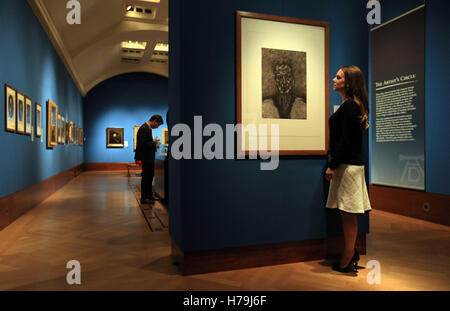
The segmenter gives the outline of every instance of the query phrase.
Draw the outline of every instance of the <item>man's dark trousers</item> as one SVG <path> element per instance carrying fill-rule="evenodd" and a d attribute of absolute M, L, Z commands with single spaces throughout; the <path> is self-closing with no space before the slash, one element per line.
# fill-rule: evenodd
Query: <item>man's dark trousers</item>
<path fill-rule="evenodd" d="M 152 185 L 154 174 L 154 161 L 143 161 L 142 169 L 141 190 L 141 198 L 142 200 L 147 199 L 149 199 L 153 198 L 153 194 Z"/>

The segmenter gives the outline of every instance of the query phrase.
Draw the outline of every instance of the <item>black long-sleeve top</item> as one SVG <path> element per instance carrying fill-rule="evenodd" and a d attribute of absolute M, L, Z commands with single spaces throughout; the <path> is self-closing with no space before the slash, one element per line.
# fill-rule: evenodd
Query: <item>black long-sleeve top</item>
<path fill-rule="evenodd" d="M 364 165 L 362 150 L 362 139 L 363 129 L 360 121 L 361 111 L 360 107 L 352 98 L 343 103 L 335 113 L 329 118 L 330 138 L 330 159 L 328 166 L 332 169 L 336 169 L 341 164 L 360 165 Z"/>

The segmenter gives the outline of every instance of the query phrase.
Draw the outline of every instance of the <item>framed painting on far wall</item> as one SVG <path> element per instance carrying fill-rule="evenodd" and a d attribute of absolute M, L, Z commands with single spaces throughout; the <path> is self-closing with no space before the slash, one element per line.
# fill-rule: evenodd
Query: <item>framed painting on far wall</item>
<path fill-rule="evenodd" d="M 106 132 L 106 136 L 107 148 L 124 148 L 124 128 L 107 128 Z"/>
<path fill-rule="evenodd" d="M 163 129 L 162 134 L 163 134 L 162 137 L 162 144 L 167 146 L 169 143 L 169 136 L 168 129 Z"/>
<path fill-rule="evenodd" d="M 61 125 L 62 119 L 61 121 L 61 116 L 58 112 L 58 133 L 57 140 L 58 144 L 61 144 L 62 142 L 62 138 Z"/>
<path fill-rule="evenodd" d="M 236 78 L 237 83 L 236 114 L 237 124 L 241 124 L 244 130 L 237 132 L 237 154 L 242 155 L 255 155 L 267 150 L 278 151 L 279 155 L 326 155 L 328 151 L 329 83 L 329 24 L 325 22 L 238 11 L 236 15 Z M 258 150 L 264 145 L 266 150 Z"/>
<path fill-rule="evenodd" d="M 65 119 L 61 114 L 61 142 L 62 144 L 66 144 L 66 124 Z"/>
<path fill-rule="evenodd" d="M 47 102 L 47 148 L 53 149 L 56 145 L 57 147 L 58 141 L 58 107 L 53 101 L 49 100 Z"/>
<path fill-rule="evenodd" d="M 134 126 L 134 151 L 136 151 L 137 145 L 137 134 L 140 128 L 140 126 Z"/>
<path fill-rule="evenodd" d="M 74 145 L 78 145 L 78 129 L 76 124 L 74 122 L 72 131 L 73 133 L 73 143 Z"/>
<path fill-rule="evenodd" d="M 16 107 L 16 90 L 6 84 L 5 87 L 5 106 L 6 112 L 5 114 L 6 118 L 5 123 L 6 127 L 6 131 L 11 132 L 16 132 L 16 116 L 17 112 Z"/>
<path fill-rule="evenodd" d="M 25 132 L 25 96 L 21 93 L 17 91 L 16 102 L 17 100 L 17 128 L 16 132 L 22 134 L 26 133 Z"/>
<path fill-rule="evenodd" d="M 78 144 L 79 146 L 83 146 L 83 132 L 82 128 L 78 128 Z"/>
<path fill-rule="evenodd" d="M 32 108 L 32 101 L 30 98 L 26 97 L 25 98 L 25 134 L 31 136 L 32 132 Z"/>
<path fill-rule="evenodd" d="M 67 140 L 68 138 L 68 143 L 71 144 L 73 143 L 73 123 L 74 122 L 70 121 L 68 123 L 67 131 L 68 135 Z"/>
<path fill-rule="evenodd" d="M 35 128 L 36 126 L 35 133 L 36 137 L 41 137 L 42 135 L 42 107 L 40 104 L 36 103 L 35 106 L 36 106 L 35 113 Z"/>

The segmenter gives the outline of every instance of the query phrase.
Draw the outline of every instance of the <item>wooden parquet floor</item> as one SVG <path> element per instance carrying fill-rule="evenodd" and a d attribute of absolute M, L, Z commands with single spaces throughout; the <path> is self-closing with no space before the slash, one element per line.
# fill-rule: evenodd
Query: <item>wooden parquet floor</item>
<path fill-rule="evenodd" d="M 369 285 L 366 278 L 371 269 L 360 269 L 358 275 L 344 275 L 332 271 L 324 260 L 182 277 L 170 258 L 171 246 L 169 231 L 150 231 L 133 192 L 129 187 L 125 172 L 86 172 L 76 178 L 37 207 L 0 232 L 0 290 L 295 290 L 450 290 L 450 227 L 443 226 L 374 210 L 371 214 L 371 231 L 367 241 L 368 255 L 362 256 L 359 266 L 365 266 L 369 260 L 379 260 L 381 267 L 381 284 Z M 81 264 L 81 285 L 67 285 L 66 275 L 70 271 L 65 267 L 69 260 L 78 260 Z"/>
<path fill-rule="evenodd" d="M 168 231 L 169 219 L 168 212 L 166 207 L 163 203 L 163 199 L 156 200 L 154 204 L 143 204 L 140 202 L 141 194 L 141 178 L 131 177 L 129 179 L 129 186 L 131 190 L 134 194 L 137 201 L 150 229 L 152 232 L 161 231 Z M 155 197 L 161 197 L 154 190 L 155 194 Z"/>

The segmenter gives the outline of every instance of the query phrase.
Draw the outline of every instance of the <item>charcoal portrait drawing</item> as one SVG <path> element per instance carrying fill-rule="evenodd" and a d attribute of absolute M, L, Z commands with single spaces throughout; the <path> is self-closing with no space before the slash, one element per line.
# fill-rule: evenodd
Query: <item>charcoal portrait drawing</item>
<path fill-rule="evenodd" d="M 306 86 L 306 53 L 304 52 L 270 49 L 262 48 L 262 118 L 283 119 L 307 119 Z"/>
<path fill-rule="evenodd" d="M 14 118 L 14 100 L 12 96 L 10 95 L 8 98 L 8 107 L 9 117 L 10 119 Z"/>
<path fill-rule="evenodd" d="M 24 104 L 22 100 L 19 100 L 19 110 L 18 108 L 19 112 L 18 115 L 19 122 L 23 122 L 24 118 Z"/>

